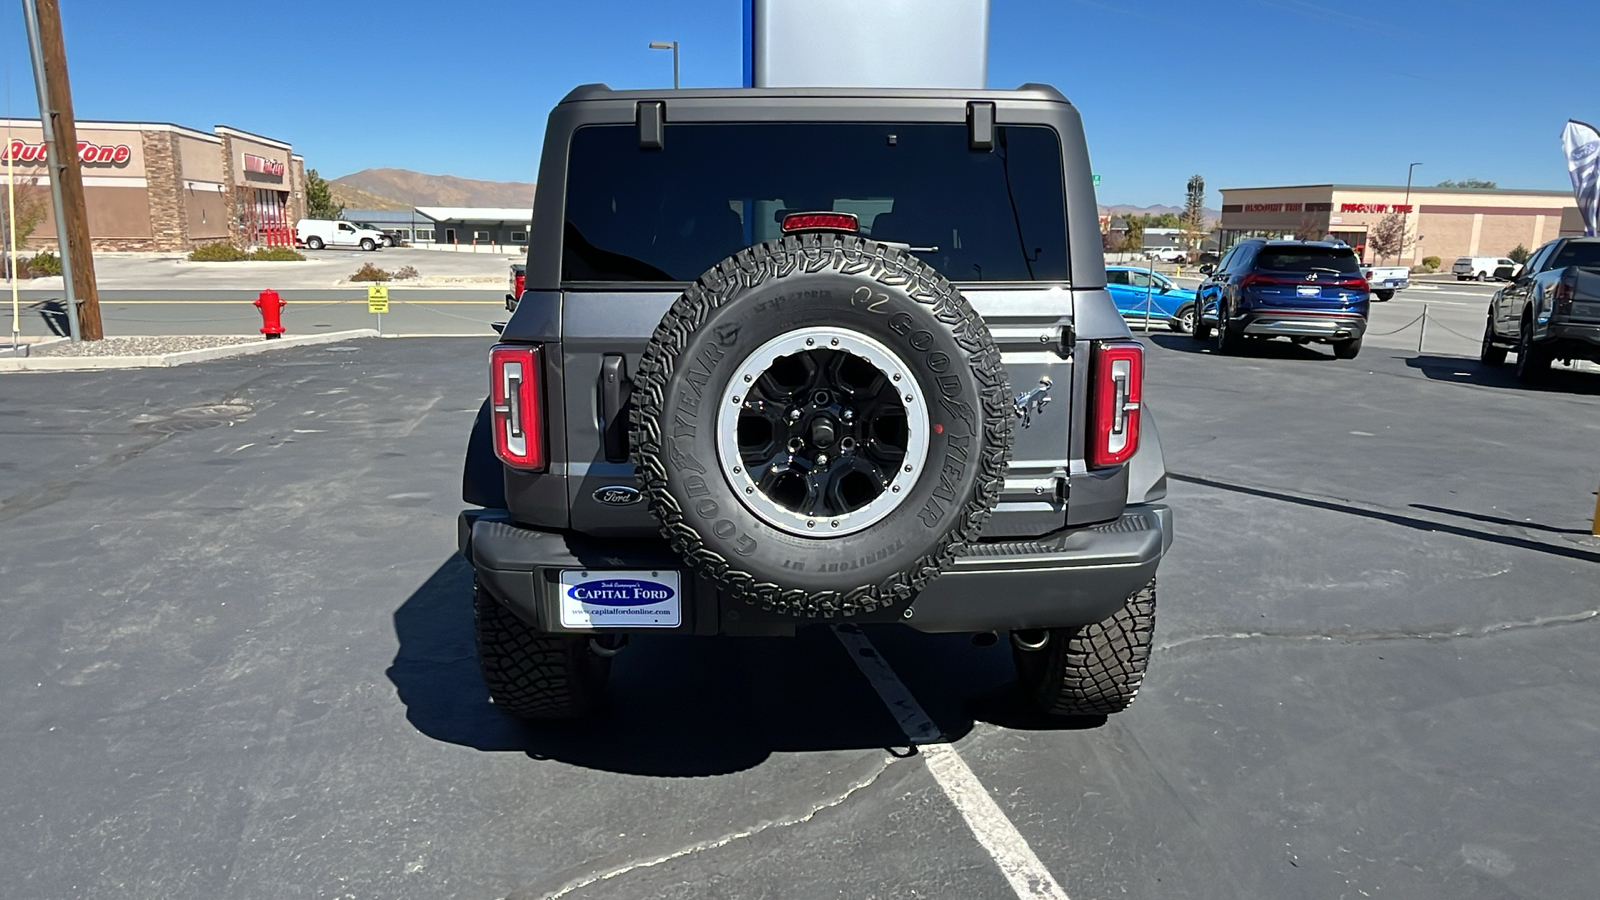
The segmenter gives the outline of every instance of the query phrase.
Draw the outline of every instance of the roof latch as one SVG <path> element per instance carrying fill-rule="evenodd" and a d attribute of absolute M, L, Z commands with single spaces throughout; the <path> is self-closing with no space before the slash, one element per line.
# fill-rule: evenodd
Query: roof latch
<path fill-rule="evenodd" d="M 966 113 L 969 136 L 969 149 L 988 151 L 994 148 L 995 104 L 991 102 L 974 102 L 967 103 Z"/>
<path fill-rule="evenodd" d="M 639 134 L 639 145 L 641 149 L 663 149 L 664 142 L 665 102 L 658 101 L 639 101 L 636 107 L 636 116 Z"/>

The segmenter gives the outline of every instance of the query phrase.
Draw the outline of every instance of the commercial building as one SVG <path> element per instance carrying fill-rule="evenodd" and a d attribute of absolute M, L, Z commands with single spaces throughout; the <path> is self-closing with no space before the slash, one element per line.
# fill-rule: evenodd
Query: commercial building
<path fill-rule="evenodd" d="M 418 212 L 434 222 L 432 240 L 439 244 L 463 247 L 512 247 L 527 244 L 532 208 L 448 207 L 416 207 Z"/>
<path fill-rule="evenodd" d="M 351 222 L 371 225 L 403 242 L 419 245 L 431 244 L 434 239 L 433 235 L 434 221 L 414 209 L 392 210 L 362 209 L 347 209 L 341 213 L 341 218 Z"/>
<path fill-rule="evenodd" d="M 1376 261 L 1367 246 L 1369 233 L 1386 214 L 1402 213 L 1410 245 L 1399 255 L 1398 264 L 1415 265 L 1427 256 L 1438 256 L 1445 268 L 1457 257 L 1471 255 L 1504 255 L 1519 245 L 1531 250 L 1556 236 L 1582 234 L 1582 225 L 1571 191 L 1437 188 L 1390 186 L 1324 184 L 1272 187 L 1223 189 L 1220 228 L 1223 251 L 1244 237 L 1333 237 L 1361 250 L 1366 261 Z"/>
<path fill-rule="evenodd" d="M 201 243 L 225 241 L 241 247 L 291 244 L 293 223 L 304 214 L 304 163 L 288 143 L 221 125 L 209 133 L 167 123 L 78 121 L 77 133 L 92 247 L 97 250 L 186 251 Z M 49 177 L 39 121 L 0 118 L 0 165 L 11 166 L 26 191 L 48 191 Z M 49 212 L 27 241 L 30 248 L 56 248 L 57 241 L 53 213 Z"/>

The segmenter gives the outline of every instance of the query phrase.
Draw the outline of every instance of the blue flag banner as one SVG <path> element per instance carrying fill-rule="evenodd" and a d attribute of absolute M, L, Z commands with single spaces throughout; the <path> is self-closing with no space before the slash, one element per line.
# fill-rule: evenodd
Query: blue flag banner
<path fill-rule="evenodd" d="M 1570 119 L 1563 132 L 1562 143 L 1580 215 L 1582 219 L 1586 236 L 1593 237 L 1597 235 L 1597 226 L 1600 222 L 1600 134 L 1593 126 Z"/>

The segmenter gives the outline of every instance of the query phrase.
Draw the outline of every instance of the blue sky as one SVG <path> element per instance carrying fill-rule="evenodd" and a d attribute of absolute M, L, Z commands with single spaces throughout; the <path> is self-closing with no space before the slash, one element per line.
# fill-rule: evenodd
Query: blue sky
<path fill-rule="evenodd" d="M 1205 175 L 1214 207 L 1219 187 L 1318 182 L 1403 183 L 1408 162 L 1421 161 L 1417 184 L 1476 176 L 1510 187 L 1561 189 L 1569 186 L 1558 147 L 1561 126 L 1568 117 L 1600 122 L 1592 41 L 1600 29 L 1600 4 L 1589 0 L 1526 0 L 1512 8 L 1486 0 L 1400 0 L 1390 3 L 1295 0 L 1221 0 L 1207 4 L 1166 0 L 992 0 L 989 84 L 999 88 L 1036 80 L 1057 85 L 1083 112 L 1102 203 L 1180 204 L 1188 175 Z M 169 121 L 206 129 L 221 123 L 289 140 L 327 177 L 378 165 L 496 180 L 533 180 L 547 110 L 573 85 L 601 80 L 617 87 L 670 86 L 670 53 L 645 49 L 649 40 L 680 40 L 684 86 L 737 85 L 742 75 L 741 0 L 456 0 L 394 0 L 296 5 L 169 0 L 61 0 L 76 109 L 81 118 Z M 0 3 L 0 51 L 13 114 L 34 116 L 36 107 L 19 7 Z"/>

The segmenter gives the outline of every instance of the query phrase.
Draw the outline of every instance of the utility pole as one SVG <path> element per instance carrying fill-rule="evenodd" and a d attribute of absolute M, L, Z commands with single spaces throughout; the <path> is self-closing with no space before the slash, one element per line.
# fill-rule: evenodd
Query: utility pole
<path fill-rule="evenodd" d="M 74 339 L 102 340 L 103 333 L 89 232 L 58 0 L 22 0 L 39 98 L 40 116 L 45 143 L 63 272 L 68 313 Z"/>

